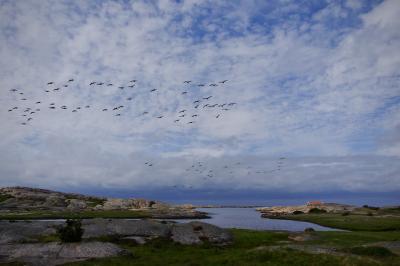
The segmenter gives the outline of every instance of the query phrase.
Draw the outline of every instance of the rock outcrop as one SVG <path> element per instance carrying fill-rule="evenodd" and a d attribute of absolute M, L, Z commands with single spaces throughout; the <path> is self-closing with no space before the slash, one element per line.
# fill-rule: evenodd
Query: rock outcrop
<path fill-rule="evenodd" d="M 265 216 L 274 216 L 287 215 L 304 213 L 308 213 L 314 210 L 321 210 L 325 212 L 339 213 L 347 211 L 352 211 L 357 208 L 356 206 L 339 204 L 333 203 L 321 203 L 315 204 L 310 204 L 295 206 L 281 206 L 267 207 L 257 208 L 257 211 L 259 211 Z"/>
<path fill-rule="evenodd" d="M 10 262 L 15 261 L 24 262 L 33 265 L 47 265 L 47 266 L 63 264 L 69 262 L 85 260 L 92 258 L 101 258 L 122 255 L 128 255 L 129 253 L 123 249 L 112 243 L 100 242 L 65 243 L 59 243 L 54 242 L 50 243 L 20 244 L 14 244 L 0 245 L 0 262 Z"/>

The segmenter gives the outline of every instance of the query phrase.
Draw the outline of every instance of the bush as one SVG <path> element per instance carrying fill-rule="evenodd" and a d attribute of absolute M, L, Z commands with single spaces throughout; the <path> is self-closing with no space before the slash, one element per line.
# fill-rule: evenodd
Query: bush
<path fill-rule="evenodd" d="M 83 233 L 84 230 L 82 229 L 81 220 L 76 220 L 68 219 L 66 222 L 66 226 L 59 229 L 58 230 L 58 234 L 62 242 L 77 242 L 81 241 Z"/>
<path fill-rule="evenodd" d="M 342 216 L 346 216 L 350 215 L 350 212 L 348 211 L 346 211 L 341 214 Z"/>
<path fill-rule="evenodd" d="M 325 213 L 328 211 L 321 209 L 317 208 L 314 208 L 310 209 L 308 213 L 318 213 L 316 214 L 321 213 Z"/>
<path fill-rule="evenodd" d="M 304 214 L 304 212 L 297 210 L 292 213 L 292 214 L 296 215 L 300 214 Z"/>
<path fill-rule="evenodd" d="M 315 232 L 315 230 L 313 228 L 309 227 L 310 228 L 305 228 L 304 232 L 311 233 L 311 232 Z"/>

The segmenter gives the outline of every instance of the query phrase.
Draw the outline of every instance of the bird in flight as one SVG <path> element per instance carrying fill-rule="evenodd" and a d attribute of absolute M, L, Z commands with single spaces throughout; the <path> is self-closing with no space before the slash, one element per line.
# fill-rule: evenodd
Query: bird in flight
<path fill-rule="evenodd" d="M 189 80 L 185 80 L 187 81 L 184 81 L 184 83 L 188 84 L 192 81 Z"/>
<path fill-rule="evenodd" d="M 109 109 L 104 108 L 106 109 L 101 110 L 103 111 L 107 111 Z"/>
<path fill-rule="evenodd" d="M 199 84 L 196 86 L 200 87 L 204 87 L 206 85 L 204 84 Z"/>
<path fill-rule="evenodd" d="M 208 100 L 213 96 L 209 96 L 207 97 L 203 97 L 203 99 Z"/>
<path fill-rule="evenodd" d="M 88 85 L 92 85 L 96 84 L 96 82 L 92 82 Z"/>
<path fill-rule="evenodd" d="M 177 119 L 175 120 L 173 121 L 175 122 L 179 122 L 181 120 Z M 10 109 L 9 111 L 11 111 Z"/>
<path fill-rule="evenodd" d="M 12 89 L 9 91 L 14 92 L 18 91 L 16 90 L 18 89 Z"/>
<path fill-rule="evenodd" d="M 163 116 L 159 116 L 156 118 L 160 118 L 158 119 L 163 118 Z"/>
<path fill-rule="evenodd" d="M 208 86 L 210 86 L 214 87 L 219 85 L 216 85 L 218 84 L 213 83 Z"/>
<path fill-rule="evenodd" d="M 75 80 L 73 79 L 69 79 L 68 82 L 73 82 Z"/>
<path fill-rule="evenodd" d="M 138 80 L 132 80 L 129 82 L 136 82 Z"/>
<path fill-rule="evenodd" d="M 182 113 L 186 111 L 185 109 L 180 111 L 178 112 L 181 113 Z"/>
<path fill-rule="evenodd" d="M 219 114 L 215 117 L 218 118 L 220 117 L 220 114 Z"/>
<path fill-rule="evenodd" d="M 219 82 L 220 83 L 222 83 L 223 84 L 229 80 L 224 80 Z"/>
<path fill-rule="evenodd" d="M 158 89 L 154 89 L 150 90 L 150 92 L 153 92 L 157 90 Z"/>
<path fill-rule="evenodd" d="M 117 88 L 121 89 L 125 89 L 124 88 L 123 86 L 121 86 Z"/>
<path fill-rule="evenodd" d="M 185 91 L 181 93 L 183 94 L 181 95 L 186 94 L 187 94 L 187 91 Z"/>
<path fill-rule="evenodd" d="M 47 85 L 51 85 L 55 83 L 53 82 L 48 82 Z"/>
<path fill-rule="evenodd" d="M 113 84 L 112 83 L 108 83 L 107 86 L 113 86 Z"/>
<path fill-rule="evenodd" d="M 199 115 L 195 114 L 193 115 L 191 116 L 193 117 L 197 117 Z"/>
<path fill-rule="evenodd" d="M 142 113 L 143 115 L 148 114 L 148 112 L 146 111 Z"/>
<path fill-rule="evenodd" d="M 127 99 L 128 101 L 132 100 L 132 97 L 128 97 Z"/>
<path fill-rule="evenodd" d="M 121 116 L 121 114 L 119 113 L 114 116 Z"/>

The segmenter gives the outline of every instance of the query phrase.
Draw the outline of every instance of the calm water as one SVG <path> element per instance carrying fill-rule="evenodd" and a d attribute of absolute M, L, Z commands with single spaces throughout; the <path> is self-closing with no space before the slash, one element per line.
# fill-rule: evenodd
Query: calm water
<path fill-rule="evenodd" d="M 199 208 L 196 210 L 207 212 L 211 217 L 211 219 L 206 219 L 202 221 L 225 228 L 239 228 L 244 229 L 267 230 L 277 230 L 298 231 L 302 231 L 306 228 L 311 227 L 318 231 L 338 231 L 338 229 L 331 228 L 318 225 L 312 223 L 296 221 L 284 220 L 261 218 L 261 214 L 253 208 Z M 177 222 L 184 222 L 191 221 L 193 220 L 177 220 Z"/>

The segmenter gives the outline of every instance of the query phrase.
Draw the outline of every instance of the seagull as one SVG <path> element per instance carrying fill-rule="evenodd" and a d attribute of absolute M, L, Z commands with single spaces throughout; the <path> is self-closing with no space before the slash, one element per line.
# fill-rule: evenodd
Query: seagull
<path fill-rule="evenodd" d="M 199 104 L 198 104 L 195 106 L 193 107 L 197 109 L 199 106 Z"/>
<path fill-rule="evenodd" d="M 24 114 L 22 116 L 26 117 L 28 115 Z M 10 109 L 9 111 L 11 111 Z"/>
<path fill-rule="evenodd" d="M 24 122 L 22 123 L 20 124 L 22 125 L 26 125 L 26 123 Z"/>
<path fill-rule="evenodd" d="M 193 104 L 200 103 L 200 100 L 197 100 L 192 103 L 195 103 Z"/>
<path fill-rule="evenodd" d="M 175 122 L 179 122 L 181 120 L 178 119 L 176 120 L 173 121 Z"/>
<path fill-rule="evenodd" d="M 126 99 L 129 101 L 132 100 L 132 97 L 130 97 Z"/>
<path fill-rule="evenodd" d="M 55 83 L 53 82 L 48 82 L 47 85 L 51 85 Z"/>
<path fill-rule="evenodd" d="M 204 84 L 199 84 L 196 86 L 200 87 L 204 87 L 206 85 Z"/>
<path fill-rule="evenodd" d="M 24 100 L 24 101 L 28 99 L 24 98 L 20 99 L 23 100 Z"/>
<path fill-rule="evenodd" d="M 154 89 L 150 90 L 150 92 L 153 92 L 157 90 L 158 89 Z"/>
<path fill-rule="evenodd" d="M 220 117 L 220 114 L 219 114 L 215 117 L 218 118 Z"/>
<path fill-rule="evenodd" d="M 181 115 L 177 117 L 185 117 L 185 114 Z"/>
<path fill-rule="evenodd" d="M 31 112 L 30 113 L 30 114 L 34 114 L 36 112 L 33 111 Z"/>
<path fill-rule="evenodd" d="M 148 114 L 148 112 L 146 111 L 142 113 L 143 115 Z"/>
<path fill-rule="evenodd" d="M 231 109 L 225 108 L 221 110 L 227 111 Z"/>
<path fill-rule="evenodd" d="M 203 99 L 208 100 L 213 96 L 209 96 L 207 97 L 203 97 Z"/>
<path fill-rule="evenodd" d="M 53 89 L 53 91 L 57 91 L 61 89 L 60 88 L 57 88 Z"/>
<path fill-rule="evenodd" d="M 214 86 L 212 87 L 219 86 L 217 84 L 213 83 L 208 86 Z"/>
<path fill-rule="evenodd" d="M 181 113 L 182 113 L 186 111 L 185 109 L 180 111 L 178 112 Z"/>
<path fill-rule="evenodd" d="M 67 83 L 65 86 L 64 84 L 64 87 L 68 87 Z M 59 88 L 58 87 L 58 89 L 59 89 Z"/>
<path fill-rule="evenodd" d="M 209 107 L 209 104 L 205 104 L 204 106 L 203 104 L 203 108 L 207 107 L 208 105 Z"/>
<path fill-rule="evenodd" d="M 45 90 L 45 92 L 51 92 L 49 90 Z"/>
<path fill-rule="evenodd" d="M 25 93 L 21 92 L 18 94 L 22 95 Z"/>
<path fill-rule="evenodd" d="M 11 112 L 12 110 L 13 109 L 9 109 L 8 112 Z"/>
<path fill-rule="evenodd" d="M 228 104 L 228 106 L 232 106 L 238 104 L 234 102 L 232 102 Z"/>
<path fill-rule="evenodd" d="M 75 80 L 73 79 L 69 79 L 68 82 L 73 82 Z"/>
<path fill-rule="evenodd" d="M 113 110 L 118 110 L 118 107 L 114 107 Z"/>
<path fill-rule="evenodd" d="M 99 83 L 96 84 L 98 85 L 103 85 L 104 83 L 103 82 L 99 82 Z"/>
<path fill-rule="evenodd" d="M 197 117 L 199 115 L 195 114 L 193 115 L 191 116 L 193 117 Z"/>
<path fill-rule="evenodd" d="M 96 82 L 92 82 L 88 85 L 92 85 L 96 84 Z"/>
<path fill-rule="evenodd" d="M 117 88 L 121 89 L 125 89 L 124 88 L 123 86 L 121 86 Z"/>
<path fill-rule="evenodd" d="M 36 103 L 36 104 L 40 104 L 42 102 L 39 101 L 37 102 Z"/>
<path fill-rule="evenodd" d="M 192 81 L 189 80 L 185 80 L 187 81 L 184 81 L 184 83 L 188 84 Z"/>
<path fill-rule="evenodd" d="M 14 92 L 18 91 L 16 90 L 18 89 L 12 89 L 9 91 Z"/>
<path fill-rule="evenodd" d="M 88 105 L 86 106 L 84 107 L 86 108 L 90 108 L 90 106 Z"/>
<path fill-rule="evenodd" d="M 189 124 L 196 123 L 194 121 L 190 121 L 190 122 L 187 123 Z"/>
<path fill-rule="evenodd" d="M 107 111 L 109 109 L 104 109 L 101 111 Z"/>
<path fill-rule="evenodd" d="M 163 116 L 159 116 L 156 118 L 160 118 L 158 119 L 163 118 Z"/>
<path fill-rule="evenodd" d="M 128 87 L 132 88 L 136 85 L 130 85 Z"/>
<path fill-rule="evenodd" d="M 13 107 L 13 109 L 18 109 L 18 107 Z M 30 109 L 30 108 L 29 107 L 29 109 Z"/>
<path fill-rule="evenodd" d="M 50 105 L 55 105 L 55 103 L 50 103 Z"/>
<path fill-rule="evenodd" d="M 219 82 L 220 83 L 222 83 L 223 84 L 229 80 L 224 80 Z"/>
<path fill-rule="evenodd" d="M 181 93 L 183 94 L 181 95 L 186 94 L 187 94 L 187 91 L 185 91 Z"/>
<path fill-rule="evenodd" d="M 132 80 L 129 82 L 136 82 L 138 80 Z"/>
<path fill-rule="evenodd" d="M 72 110 L 72 112 L 77 112 L 77 110 Z"/>
<path fill-rule="evenodd" d="M 75 108 L 78 109 L 78 110 L 82 108 L 80 107 Z"/>
<path fill-rule="evenodd" d="M 114 116 L 121 116 L 121 114 L 119 113 Z"/>
<path fill-rule="evenodd" d="M 55 109 L 55 107 L 53 106 L 48 107 L 51 109 Z"/>
<path fill-rule="evenodd" d="M 112 83 L 108 83 L 107 86 L 113 86 L 113 84 Z"/>
<path fill-rule="evenodd" d="M 125 106 L 121 105 L 117 108 L 123 108 Z"/>
<path fill-rule="evenodd" d="M 61 106 L 61 109 L 67 109 L 67 107 L 65 106 Z"/>

